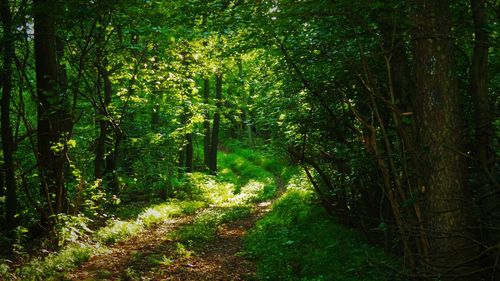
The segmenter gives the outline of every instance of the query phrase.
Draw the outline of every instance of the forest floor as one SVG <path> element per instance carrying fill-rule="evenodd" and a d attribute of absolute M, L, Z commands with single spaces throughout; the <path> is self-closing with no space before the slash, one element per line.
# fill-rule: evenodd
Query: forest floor
<path fill-rule="evenodd" d="M 169 238 L 168 234 L 196 220 L 196 215 L 188 215 L 164 222 L 133 237 L 128 240 L 112 246 L 107 252 L 93 257 L 68 276 L 70 280 L 198 280 L 250 280 L 255 273 L 255 266 L 253 262 L 246 259 L 240 254 L 243 247 L 243 238 L 247 232 L 263 214 L 269 211 L 271 204 L 270 200 L 256 204 L 254 209 L 248 216 L 220 225 L 213 240 L 200 248 L 200 252 L 179 254 L 178 245 L 175 240 Z"/>
<path fill-rule="evenodd" d="M 178 197 L 167 200 L 145 201 L 130 200 L 120 205 L 103 227 L 90 232 L 81 242 L 71 243 L 59 250 L 40 258 L 34 257 L 23 265 L 2 271 L 0 262 L 0 280 L 79 280 L 119 280 L 124 281 L 161 280 L 198 281 L 211 280 L 334 280 L 345 281 L 362 280 L 366 281 L 377 280 L 400 281 L 405 279 L 386 268 L 398 268 L 398 262 L 367 242 L 361 234 L 337 224 L 319 205 L 312 188 L 304 174 L 294 167 L 278 162 L 277 158 L 250 150 L 233 148 L 231 152 L 221 153 L 220 171 L 217 177 L 198 172 L 188 174 L 175 186 Z"/>

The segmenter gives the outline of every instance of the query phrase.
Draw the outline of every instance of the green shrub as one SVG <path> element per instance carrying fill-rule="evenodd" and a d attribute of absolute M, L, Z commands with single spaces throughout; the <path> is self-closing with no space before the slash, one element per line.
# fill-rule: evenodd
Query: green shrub
<path fill-rule="evenodd" d="M 218 228 L 221 224 L 236 220 L 248 216 L 251 212 L 251 207 L 246 205 L 242 206 L 238 206 L 222 208 L 212 209 L 207 210 L 199 215 L 192 224 L 183 227 L 173 233 L 172 236 L 178 241 L 189 244 L 196 247 L 200 247 L 215 238 L 215 234 Z"/>
<path fill-rule="evenodd" d="M 130 221 L 112 220 L 107 224 L 109 225 L 98 230 L 96 234 L 98 240 L 107 243 L 113 243 L 124 240 L 129 237 L 138 233 L 143 230 L 143 224 L 135 221 Z"/>
<path fill-rule="evenodd" d="M 103 249 L 97 245 L 81 244 L 73 244 L 58 252 L 50 254 L 43 259 L 35 259 L 24 266 L 17 269 L 16 271 L 16 275 L 19 279 L 28 281 L 57 280 L 64 280 L 65 273 L 77 267 L 84 262 L 90 259 L 93 254 L 103 251 Z"/>
<path fill-rule="evenodd" d="M 289 190 L 274 204 L 271 212 L 258 222 L 245 239 L 245 252 L 250 257 L 256 259 L 258 267 L 258 277 L 263 280 L 337 280 L 341 281 L 354 280 L 401 280 L 401 277 L 386 270 L 381 264 L 389 264 L 396 267 L 394 260 L 384 254 L 382 250 L 370 246 L 359 233 L 334 223 L 327 215 L 322 208 L 315 203 L 312 191 L 303 185 L 304 179 L 294 178 L 289 186 Z"/>

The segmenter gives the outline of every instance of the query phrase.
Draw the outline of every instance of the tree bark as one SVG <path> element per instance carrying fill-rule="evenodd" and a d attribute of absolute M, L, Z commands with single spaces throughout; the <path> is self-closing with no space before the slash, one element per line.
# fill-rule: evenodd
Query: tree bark
<path fill-rule="evenodd" d="M 480 205 L 484 207 L 486 212 L 491 211 L 498 203 L 498 197 L 489 179 L 493 179 L 494 167 L 494 152 L 492 148 L 492 143 L 494 132 L 492 125 L 492 112 L 488 95 L 488 58 L 489 36 L 487 31 L 488 23 L 485 4 L 485 0 L 470 0 L 475 31 L 474 33 L 475 37 L 470 74 L 470 87 L 474 108 L 475 141 L 476 155 L 483 176 L 480 185 L 482 189 L 480 192 L 484 199 Z"/>
<path fill-rule="evenodd" d="M 106 168 L 105 172 L 107 176 L 107 182 L 110 187 L 112 192 L 117 193 L 120 191 L 120 178 L 118 177 L 118 173 L 117 169 L 119 164 L 120 155 L 119 153 L 119 149 L 124 137 L 122 131 L 119 126 L 115 124 L 113 127 L 115 136 L 114 142 L 109 154 L 106 158 Z"/>
<path fill-rule="evenodd" d="M 221 102 L 222 96 L 222 74 L 218 74 L 216 77 L 216 90 L 215 88 L 216 94 L 216 111 L 214 115 L 212 131 L 211 147 L 210 152 L 210 162 L 209 169 L 211 173 L 215 175 L 217 172 L 217 154 L 219 139 L 220 112 L 222 106 Z"/>
<path fill-rule="evenodd" d="M 96 144 L 95 170 L 94 173 L 96 179 L 101 179 L 103 178 L 106 166 L 105 164 L 106 146 L 106 142 L 108 135 L 110 123 L 109 116 L 107 109 L 111 102 L 112 88 L 111 82 L 109 78 L 109 74 L 105 65 L 99 65 L 98 68 L 99 73 L 102 78 L 104 86 L 104 98 L 102 99 L 102 103 L 98 113 L 100 131 Z"/>
<path fill-rule="evenodd" d="M 6 202 L 5 211 L 6 227 L 8 231 L 16 227 L 15 219 L 15 215 L 17 211 L 16 184 L 14 165 L 14 160 L 13 156 L 15 148 L 11 123 L 10 118 L 10 106 L 12 87 L 12 64 L 15 53 L 14 40 L 12 32 L 12 18 L 8 0 L 0 1 L 0 12 L 3 30 L 3 67 L 1 75 L 2 85 L 1 112 L 1 128 L 2 146 L 4 162 L 5 180 L 5 190 Z"/>
<path fill-rule="evenodd" d="M 489 46 L 488 21 L 486 10 L 486 5 L 484 0 L 470 0 L 471 6 L 475 37 L 470 72 L 470 88 L 474 109 L 475 141 L 475 155 L 478 160 L 479 169 L 478 178 L 478 201 L 477 203 L 480 208 L 482 225 L 481 232 L 481 240 L 489 246 L 495 245 L 498 241 L 499 234 L 498 225 L 500 225 L 499 218 L 493 214 L 500 204 L 500 191 L 495 186 L 495 180 L 494 176 L 495 166 L 495 153 L 492 147 L 492 143 L 494 135 L 494 130 L 492 124 L 492 115 L 491 102 L 488 93 L 488 50 Z M 491 264 L 496 264 L 496 257 L 494 254 L 488 262 Z"/>
<path fill-rule="evenodd" d="M 451 15 L 448 1 L 413 0 L 413 23 L 412 36 L 417 90 L 414 99 L 418 129 L 418 136 L 421 146 L 421 158 L 426 176 L 425 183 L 421 188 L 426 202 L 424 215 L 430 246 L 430 252 L 427 260 L 430 266 L 427 270 L 427 274 L 442 277 L 442 280 L 471 280 L 471 276 L 460 278 L 466 273 L 472 272 L 474 265 L 470 263 L 475 257 L 474 245 L 466 238 L 468 218 L 468 197 L 465 184 L 465 160 L 460 154 L 463 150 L 461 130 L 460 108 L 458 101 L 458 86 L 453 57 L 453 49 L 451 35 Z"/>
<path fill-rule="evenodd" d="M 205 106 L 204 111 L 204 123 L 203 121 L 204 129 L 204 162 L 207 167 L 209 167 L 210 159 L 210 149 L 211 145 L 210 128 L 210 122 L 209 117 L 210 119 L 209 108 L 209 98 L 210 94 L 209 83 L 209 79 L 205 77 L 204 82 L 204 90 L 203 94 L 204 106 Z"/>
<path fill-rule="evenodd" d="M 38 128 L 37 132 L 38 164 L 42 187 L 42 192 L 48 203 L 49 214 L 55 214 L 64 212 L 67 206 L 64 174 L 64 170 L 67 163 L 66 156 L 67 149 L 66 142 L 70 132 L 65 94 L 61 94 L 59 79 L 54 18 L 54 12 L 57 8 L 57 1 L 47 0 L 34 0 L 33 5 L 34 14 L 36 79 L 37 89 L 37 114 Z"/>
<path fill-rule="evenodd" d="M 186 135 L 186 141 L 187 141 L 185 149 L 186 156 L 185 163 L 186 172 L 191 173 L 193 170 L 193 154 L 194 156 L 193 149 L 193 133 L 191 132 Z"/>

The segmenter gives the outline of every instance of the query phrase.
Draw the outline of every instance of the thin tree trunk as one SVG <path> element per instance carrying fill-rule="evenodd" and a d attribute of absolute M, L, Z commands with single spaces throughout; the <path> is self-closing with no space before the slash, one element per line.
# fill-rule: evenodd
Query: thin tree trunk
<path fill-rule="evenodd" d="M 115 137 L 114 144 L 111 151 L 106 159 L 106 171 L 108 184 L 114 193 L 118 193 L 120 189 L 120 182 L 117 171 L 118 164 L 119 158 L 119 148 L 123 139 L 123 135 L 121 131 L 115 129 Z"/>
<path fill-rule="evenodd" d="M 413 12 L 414 18 L 412 34 L 417 89 L 414 100 L 418 130 L 418 135 L 421 146 L 421 159 L 426 177 L 425 185 L 421 187 L 426 203 L 424 212 L 430 247 L 428 261 L 430 266 L 427 270 L 427 274 L 433 275 L 443 280 L 472 280 L 471 276 L 460 278 L 475 269 L 475 265 L 471 264 L 476 255 L 472 242 L 467 238 L 468 210 L 469 197 L 465 185 L 465 160 L 460 153 L 463 149 L 461 130 L 460 108 L 458 101 L 458 86 L 453 55 L 449 1 L 414 0 Z"/>
<path fill-rule="evenodd" d="M 2 146 L 4 162 L 5 180 L 5 187 L 6 205 L 5 211 L 6 225 L 8 230 L 12 229 L 16 226 L 15 217 L 17 210 L 16 185 L 13 156 L 15 147 L 10 119 L 10 104 L 12 88 L 12 64 L 15 52 L 12 31 L 12 19 L 8 0 L 2 0 L 0 6 L 0 13 L 2 21 L 3 33 L 3 57 L 2 82 L 1 115 L 1 128 Z"/>
<path fill-rule="evenodd" d="M 218 74 L 216 77 L 216 111 L 214 115 L 211 144 L 210 157 L 210 162 L 209 169 L 212 174 L 217 174 L 217 154 L 219 139 L 220 112 L 221 108 L 222 90 L 222 74 Z"/>
<path fill-rule="evenodd" d="M 3 164 L 0 164 L 0 197 L 6 196 L 5 195 L 5 169 Z M 1 83 L 1 79 L 0 82 L 0 87 L 2 86 Z M 2 215 L 3 217 L 3 214 Z"/>
<path fill-rule="evenodd" d="M 186 153 L 185 164 L 186 172 L 191 173 L 193 170 L 193 133 L 191 132 L 186 135 L 187 144 L 186 142 L 185 153 Z"/>
<path fill-rule="evenodd" d="M 209 98 L 210 94 L 209 83 L 209 79 L 205 77 L 204 82 L 204 89 L 203 96 L 205 109 L 204 107 L 204 123 L 203 121 L 204 129 L 204 162 L 207 167 L 209 167 L 210 159 L 211 135 L 210 137 L 210 122 L 209 117 L 210 119 L 209 108 Z"/>
<path fill-rule="evenodd" d="M 104 175 L 105 169 L 106 141 L 108 136 L 110 119 L 108 120 L 109 116 L 107 110 L 108 107 L 111 102 L 112 89 L 111 82 L 109 78 L 109 74 L 105 66 L 99 66 L 99 73 L 102 78 L 104 86 L 104 98 L 101 105 L 103 107 L 99 109 L 99 124 L 100 130 L 96 145 L 95 170 L 95 179 L 101 179 Z"/>
<path fill-rule="evenodd" d="M 106 121 L 100 120 L 99 121 L 99 135 L 97 139 L 96 146 L 95 164 L 94 169 L 94 173 L 95 179 L 102 179 L 104 172 L 105 164 L 104 166 L 105 150 L 105 144 L 107 136 L 108 126 Z"/>
<path fill-rule="evenodd" d="M 249 101 L 254 91 L 253 87 L 251 87 L 249 91 L 249 93 L 244 93 L 244 106 L 243 104 L 244 110 L 244 117 L 245 115 L 244 121 L 244 125 L 246 129 L 249 144 L 252 148 L 255 145 L 253 136 L 252 127 L 253 122 L 250 114 L 249 105 Z"/>

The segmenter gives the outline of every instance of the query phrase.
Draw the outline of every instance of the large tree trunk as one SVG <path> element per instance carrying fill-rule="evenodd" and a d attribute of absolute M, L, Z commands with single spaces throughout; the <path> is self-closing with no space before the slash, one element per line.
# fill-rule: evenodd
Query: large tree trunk
<path fill-rule="evenodd" d="M 212 131 L 211 147 L 210 152 L 210 162 L 209 169 L 212 175 L 217 173 L 217 154 L 219 139 L 220 112 L 221 110 L 222 88 L 222 74 L 218 74 L 216 77 L 216 90 L 215 88 L 216 94 L 216 111 L 214 117 Z"/>
<path fill-rule="evenodd" d="M 209 117 L 210 119 L 209 108 L 209 98 L 210 94 L 209 83 L 209 79 L 205 77 L 204 82 L 204 90 L 203 94 L 204 106 L 205 106 L 204 111 L 204 123 L 203 121 L 204 129 L 204 164 L 208 167 L 209 167 L 210 159 L 210 149 L 211 145 L 210 128 L 210 122 Z"/>
<path fill-rule="evenodd" d="M 412 99 L 415 95 L 415 84 L 410 66 L 409 57 L 406 49 L 404 37 L 407 27 L 401 24 L 403 18 L 409 16 L 400 7 L 401 2 L 397 0 L 385 0 L 386 7 L 380 21 L 382 40 L 388 77 L 388 99 L 392 105 L 392 122 L 388 125 L 397 130 L 399 138 L 391 143 L 397 153 L 392 156 L 395 162 L 402 166 L 393 171 L 392 176 L 395 180 L 395 183 L 400 185 L 399 200 L 403 205 L 406 198 L 416 199 L 413 208 L 405 208 L 398 210 L 393 215 L 399 214 L 403 218 L 401 227 L 407 229 L 415 229 L 415 233 L 409 233 L 402 238 L 406 259 L 416 270 L 418 262 L 424 262 L 419 257 L 426 256 L 428 251 L 428 245 L 421 213 L 421 202 L 412 194 L 418 194 L 418 189 L 421 184 L 422 175 L 415 143 L 416 127 L 414 122 L 403 122 L 403 118 L 410 118 L 413 113 Z"/>
<path fill-rule="evenodd" d="M 421 190 L 425 199 L 425 222 L 430 245 L 430 252 L 427 260 L 430 266 L 427 270 L 428 274 L 439 276 L 444 275 L 442 280 L 472 280 L 470 276 L 461 278 L 461 276 L 470 272 L 475 255 L 471 241 L 467 237 L 467 208 L 470 198 L 467 194 L 465 184 L 465 160 L 461 154 L 463 150 L 461 128 L 458 85 L 455 70 L 451 32 L 451 17 L 448 1 L 414 0 L 413 12 L 414 18 L 412 35 L 417 89 L 414 102 L 418 127 L 418 136 L 421 146 L 421 159 L 426 177 Z"/>
<path fill-rule="evenodd" d="M 12 35 L 12 19 L 8 0 L 2 0 L 0 6 L 0 12 L 3 30 L 3 67 L 1 75 L 2 85 L 1 112 L 1 128 L 2 146 L 4 162 L 5 180 L 5 188 L 6 204 L 5 208 L 6 228 L 9 230 L 15 228 L 15 215 L 17 210 L 16 183 L 14 167 L 14 161 L 13 156 L 15 147 L 10 119 L 10 104 L 12 88 L 12 64 L 14 56 L 14 39 Z"/>
<path fill-rule="evenodd" d="M 51 215 L 63 212 L 67 209 L 64 171 L 67 161 L 66 153 L 67 149 L 66 143 L 70 130 L 69 115 L 67 111 L 66 96 L 60 94 L 61 89 L 59 83 L 56 41 L 54 19 L 54 12 L 57 8 L 57 1 L 47 0 L 33 0 L 35 40 L 35 59 L 36 67 L 38 127 L 37 133 L 38 165 L 42 187 L 42 192 L 48 203 L 47 207 Z"/>
<path fill-rule="evenodd" d="M 498 243 L 499 233 L 498 227 L 500 224 L 498 214 L 494 214 L 495 210 L 497 213 L 500 202 L 500 190 L 496 189 L 494 185 L 496 180 L 494 175 L 495 167 L 495 154 L 492 148 L 492 141 L 494 136 L 494 132 L 492 124 L 492 116 L 491 103 L 488 94 L 488 49 L 489 45 L 488 22 L 485 4 L 485 0 L 470 0 L 475 33 L 475 37 L 470 74 L 470 89 L 474 107 L 475 141 L 475 154 L 478 160 L 479 171 L 478 196 L 478 203 L 481 213 L 481 219 L 483 223 L 481 240 L 488 246 L 493 246 Z M 489 262 L 496 265 L 496 253 Z"/>
<path fill-rule="evenodd" d="M 471 0 L 472 15 L 474 23 L 475 37 L 471 68 L 470 72 L 471 78 L 471 96 L 473 101 L 475 117 L 475 152 L 483 176 L 480 184 L 482 188 L 480 196 L 484 199 L 480 203 L 484 211 L 489 212 L 498 204 L 498 194 L 496 194 L 491 182 L 494 178 L 494 153 L 492 147 L 493 132 L 492 121 L 491 103 L 488 96 L 487 74 L 488 70 L 488 58 L 489 36 L 487 31 L 488 23 L 484 0 Z"/>

